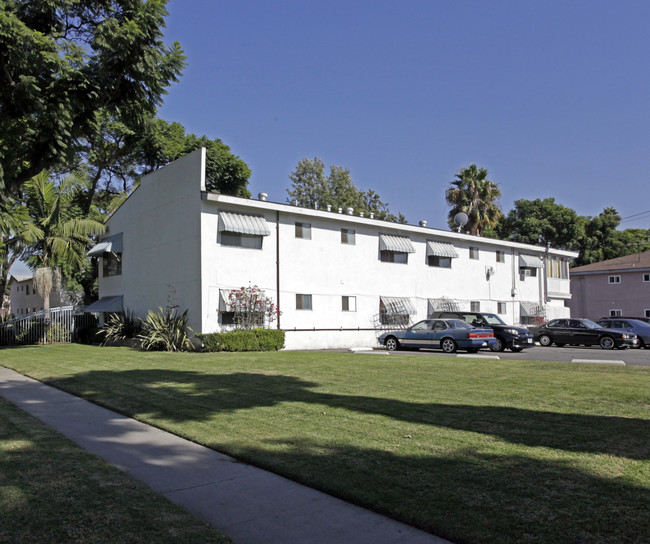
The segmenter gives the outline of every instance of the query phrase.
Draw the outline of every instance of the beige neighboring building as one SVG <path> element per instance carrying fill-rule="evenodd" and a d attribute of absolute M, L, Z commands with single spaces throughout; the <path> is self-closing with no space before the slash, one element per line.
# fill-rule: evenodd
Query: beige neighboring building
<path fill-rule="evenodd" d="M 650 317 L 650 252 L 644 252 L 608 260 L 571 269 L 571 298 L 569 304 L 572 317 L 583 317 L 595 320 L 609 316 Z"/>
<path fill-rule="evenodd" d="M 12 275 L 9 282 L 10 288 L 10 313 L 17 318 L 36 312 L 43 310 L 43 299 L 36 291 L 34 287 L 33 276 L 29 275 Z M 53 291 L 50 297 L 50 308 L 71 304 L 69 297 L 65 296 L 61 291 Z"/>

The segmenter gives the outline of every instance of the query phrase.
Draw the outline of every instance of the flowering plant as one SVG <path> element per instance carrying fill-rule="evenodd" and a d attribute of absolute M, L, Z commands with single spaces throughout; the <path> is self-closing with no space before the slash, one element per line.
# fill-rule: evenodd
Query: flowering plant
<path fill-rule="evenodd" d="M 265 323 L 271 323 L 280 313 L 274 302 L 256 285 L 251 286 L 250 283 L 248 287 L 243 287 L 230 291 L 228 297 L 228 302 L 230 310 L 234 312 L 234 321 L 239 328 L 249 330 L 256 327 L 264 327 Z"/>

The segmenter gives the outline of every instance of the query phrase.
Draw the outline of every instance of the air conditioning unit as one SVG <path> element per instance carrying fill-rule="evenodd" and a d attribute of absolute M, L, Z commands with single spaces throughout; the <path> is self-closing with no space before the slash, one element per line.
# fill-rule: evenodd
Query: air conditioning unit
<path fill-rule="evenodd" d="M 529 269 L 524 269 L 520 270 L 521 277 L 530 277 L 532 273 L 533 272 Z"/>

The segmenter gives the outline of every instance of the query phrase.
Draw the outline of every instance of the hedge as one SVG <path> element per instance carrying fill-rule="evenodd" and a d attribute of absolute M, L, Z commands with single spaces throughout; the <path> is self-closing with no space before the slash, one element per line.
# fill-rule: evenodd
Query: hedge
<path fill-rule="evenodd" d="M 284 348 L 285 336 L 284 331 L 267 329 L 254 329 L 252 330 L 237 330 L 228 332 L 201 334 L 195 335 L 202 341 L 203 347 L 203 351 L 211 352 L 222 351 L 276 351 Z"/>

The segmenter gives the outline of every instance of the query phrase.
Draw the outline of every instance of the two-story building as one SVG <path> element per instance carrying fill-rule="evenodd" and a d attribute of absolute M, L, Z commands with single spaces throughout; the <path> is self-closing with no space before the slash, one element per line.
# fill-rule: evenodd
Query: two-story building
<path fill-rule="evenodd" d="M 233 318 L 227 293 L 242 286 L 257 285 L 278 305 L 282 315 L 271 325 L 287 331 L 286 348 L 326 348 L 376 345 L 377 330 L 423 319 L 434 310 L 453 308 L 497 313 L 508 323 L 531 323 L 539 319 L 569 316 L 565 301 L 570 298 L 568 264 L 577 253 L 456 233 L 427 227 L 424 221 L 417 226 L 392 223 L 362 216 L 351 209 L 310 209 L 269 201 L 263 192 L 257 200 L 214 194 L 205 189 L 205 150 L 199 150 L 143 178 L 140 185 L 108 220 L 108 234 L 88 253 L 101 259 L 99 282 L 100 300 L 88 309 L 97 312 L 128 310 L 142 316 L 149 310 L 176 304 L 181 311 L 187 309 L 191 328 L 198 334 L 229 329 Z"/>
<path fill-rule="evenodd" d="M 33 275 L 28 275 L 12 274 L 9 281 L 10 305 L 10 314 L 16 317 L 22 317 L 43 310 L 44 303 L 43 298 L 39 295 L 34 286 Z M 50 298 L 50 307 L 52 308 L 60 306 L 65 303 L 70 304 L 69 297 L 59 289 L 52 291 Z"/>
<path fill-rule="evenodd" d="M 571 269 L 572 281 L 571 289 L 572 295 L 570 306 L 572 315 L 597 320 L 604 317 L 629 316 L 650 317 L 650 252 L 643 252 L 590 264 Z"/>

